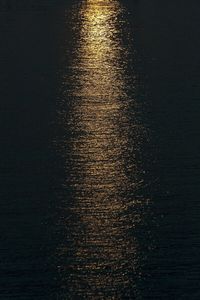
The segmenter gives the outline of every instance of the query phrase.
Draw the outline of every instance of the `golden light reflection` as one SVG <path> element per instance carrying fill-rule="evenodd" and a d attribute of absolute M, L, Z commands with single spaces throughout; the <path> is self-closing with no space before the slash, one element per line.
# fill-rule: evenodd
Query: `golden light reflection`
<path fill-rule="evenodd" d="M 109 299 L 131 298 L 131 290 L 134 284 L 134 275 L 137 271 L 138 265 L 138 246 L 137 239 L 130 236 L 130 231 L 140 220 L 140 214 L 130 209 L 137 205 L 137 201 L 133 198 L 133 191 L 139 183 L 130 179 L 127 174 L 127 169 L 136 170 L 137 164 L 133 157 L 131 165 L 127 165 L 126 159 L 130 147 L 129 142 L 129 129 L 131 125 L 126 113 L 129 108 L 130 100 L 126 92 L 127 78 L 126 70 L 127 66 L 126 55 L 127 50 L 122 41 L 122 36 L 123 10 L 117 0 L 88 0 L 82 2 L 79 15 L 81 21 L 79 41 L 75 53 L 71 68 L 72 72 L 71 78 L 72 86 L 68 95 L 72 103 L 67 125 L 70 129 L 71 138 L 65 142 L 70 144 L 70 153 L 65 164 L 70 165 L 69 172 L 65 184 L 72 189 L 72 200 L 69 207 L 71 218 L 63 221 L 66 227 L 70 228 L 71 236 L 66 238 L 59 250 L 59 255 L 63 257 L 61 274 L 63 285 L 67 287 L 66 299 Z"/>

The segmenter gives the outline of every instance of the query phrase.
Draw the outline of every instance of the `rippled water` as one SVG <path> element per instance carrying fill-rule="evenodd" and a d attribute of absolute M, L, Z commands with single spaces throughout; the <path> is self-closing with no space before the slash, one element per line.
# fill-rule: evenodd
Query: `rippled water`
<path fill-rule="evenodd" d="M 63 139 L 56 145 L 64 159 L 65 177 L 63 181 L 64 188 L 71 190 L 71 196 L 63 198 L 61 209 L 66 211 L 61 222 L 66 234 L 59 247 L 57 254 L 62 261 L 59 267 L 62 280 L 67 289 L 66 295 L 79 297 L 84 296 L 89 299 L 121 297 L 129 296 L 134 282 L 134 277 L 139 275 L 140 263 L 140 242 L 134 234 L 133 229 L 143 222 L 143 211 L 148 203 L 148 199 L 139 197 L 138 190 L 143 188 L 144 183 L 142 177 L 144 171 L 138 162 L 137 158 L 145 132 L 144 124 L 140 122 L 137 113 L 137 98 L 135 94 L 136 87 L 134 69 L 130 75 L 128 70 L 130 46 L 128 36 L 128 27 L 123 6 L 117 1 L 92 0 L 81 2 L 80 6 L 74 6 L 72 23 L 74 27 L 73 33 L 75 42 L 70 63 L 66 68 L 63 78 L 62 87 L 63 92 L 60 97 L 58 107 L 58 113 L 64 132 Z M 126 44 L 123 39 L 125 34 Z"/>
<path fill-rule="evenodd" d="M 0 235 L 0 299 L 40 300 L 95 299 L 188 299 L 195 300 L 200 298 L 199 273 L 200 262 L 199 257 L 200 236 L 199 173 L 200 160 L 199 149 L 200 44 L 198 39 L 200 28 L 199 12 L 200 6 L 197 1 L 187 4 L 181 1 L 137 0 L 93 0 L 45 1 L 27 0 L 26 5 L 4 0 L 0 2 L 0 60 L 1 104 L 0 108 L 1 130 Z"/>

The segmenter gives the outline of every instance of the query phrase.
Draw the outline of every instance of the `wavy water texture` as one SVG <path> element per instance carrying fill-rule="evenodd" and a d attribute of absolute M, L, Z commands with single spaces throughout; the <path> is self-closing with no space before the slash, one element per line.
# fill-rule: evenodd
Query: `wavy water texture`
<path fill-rule="evenodd" d="M 118 1 L 96 0 L 83 1 L 78 11 L 78 15 L 80 22 L 72 61 L 70 67 L 70 76 L 64 76 L 63 85 L 65 91 L 62 100 L 62 108 L 59 112 L 63 126 L 68 133 L 62 141 L 62 154 L 65 159 L 66 176 L 64 186 L 71 191 L 70 204 L 67 198 L 63 199 L 62 209 L 66 210 L 68 215 L 63 217 L 62 224 L 63 228 L 67 228 L 65 237 L 58 251 L 58 255 L 62 262 L 59 268 L 64 290 L 66 289 L 66 297 L 85 297 L 89 299 L 118 299 L 122 297 L 131 297 L 131 292 L 137 295 L 137 288 L 133 289 L 135 283 L 134 278 L 140 276 L 140 265 L 139 242 L 133 233 L 135 228 L 142 220 L 142 212 L 148 199 L 137 199 L 137 191 L 143 184 L 141 177 L 143 171 L 138 165 L 136 154 L 139 150 L 139 146 L 144 134 L 144 126 L 140 124 L 134 114 L 134 109 L 130 114 L 130 106 L 137 106 L 137 102 L 134 96 L 134 76 L 130 77 L 127 70 L 128 62 L 128 45 L 123 43 L 123 29 L 125 21 L 123 17 L 124 10 Z"/>

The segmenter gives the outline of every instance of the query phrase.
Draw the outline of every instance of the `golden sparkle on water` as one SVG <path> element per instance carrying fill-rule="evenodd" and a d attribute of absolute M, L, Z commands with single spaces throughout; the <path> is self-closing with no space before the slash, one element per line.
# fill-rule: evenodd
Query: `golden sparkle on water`
<path fill-rule="evenodd" d="M 73 297 L 92 299 L 120 299 L 121 295 L 129 297 L 129 291 L 133 284 L 133 278 L 129 275 L 137 272 L 137 256 L 138 246 L 137 239 L 130 238 L 130 229 L 134 227 L 140 219 L 139 213 L 131 213 L 130 206 L 137 205 L 132 196 L 132 189 L 138 185 L 137 181 L 132 182 L 127 175 L 127 168 L 137 168 L 137 163 L 132 161 L 132 166 L 127 166 L 128 146 L 128 131 L 131 125 L 126 113 L 130 100 L 126 92 L 126 55 L 127 49 L 123 46 L 121 29 L 123 9 L 117 0 L 88 0 L 83 2 L 79 9 L 80 27 L 80 35 L 71 66 L 72 72 L 72 87 L 68 95 L 72 102 L 68 123 L 71 133 L 71 138 L 65 142 L 70 144 L 70 154 L 65 163 L 70 165 L 66 186 L 70 186 L 73 192 L 70 210 L 74 218 L 63 222 L 71 231 L 71 239 L 64 241 L 59 250 L 60 256 L 67 257 L 66 265 L 62 265 L 61 277 L 68 290 Z"/>

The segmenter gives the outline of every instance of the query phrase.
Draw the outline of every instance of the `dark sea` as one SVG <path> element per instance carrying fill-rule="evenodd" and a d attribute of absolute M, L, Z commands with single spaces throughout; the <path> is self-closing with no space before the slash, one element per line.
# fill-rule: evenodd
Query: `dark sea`
<path fill-rule="evenodd" d="M 66 300 L 70 299 L 119 300 L 127 299 L 146 300 L 200 300 L 200 70 L 200 2 L 195 0 L 190 1 L 144 0 L 0 0 L 0 212 L 0 300 Z"/>

